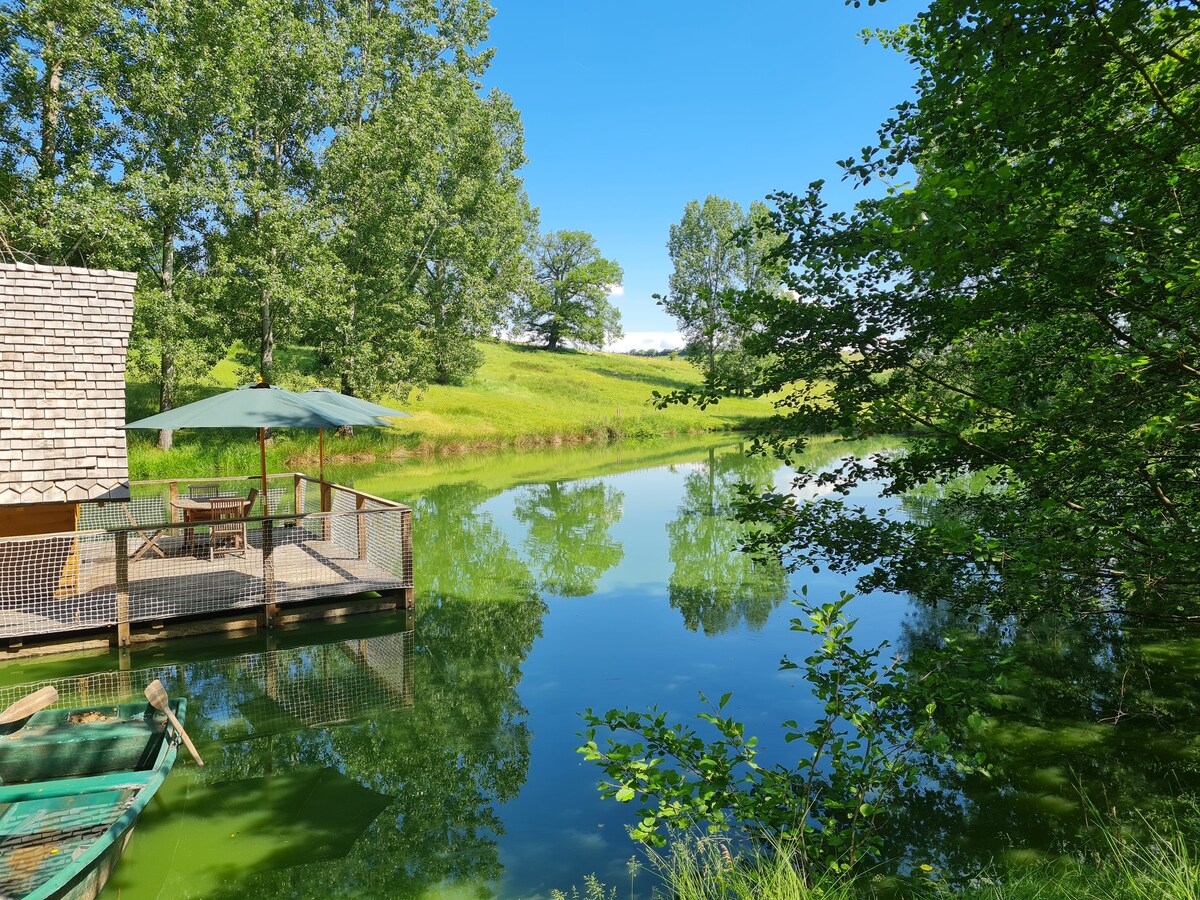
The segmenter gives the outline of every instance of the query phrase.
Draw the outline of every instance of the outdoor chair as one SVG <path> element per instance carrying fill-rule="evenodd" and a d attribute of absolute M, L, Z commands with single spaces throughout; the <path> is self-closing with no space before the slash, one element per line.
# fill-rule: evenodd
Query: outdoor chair
<path fill-rule="evenodd" d="M 196 484 L 188 486 L 188 495 L 190 499 L 204 500 L 211 499 L 219 495 L 219 487 L 217 484 L 208 483 L 204 484 Z"/>
<path fill-rule="evenodd" d="M 210 559 L 214 559 L 218 555 L 241 553 L 244 557 L 247 545 L 246 525 L 244 518 L 246 500 L 240 497 L 233 498 L 214 498 L 211 502 L 210 537 Z"/>
<path fill-rule="evenodd" d="M 130 561 L 137 561 L 147 554 L 152 552 L 161 558 L 165 558 L 166 553 L 158 544 L 159 539 L 167 532 L 169 525 L 164 523 L 162 527 L 157 527 L 153 532 L 148 534 L 149 528 L 137 522 L 128 503 L 121 502 L 120 505 L 125 518 L 130 526 L 133 526 L 137 534 L 142 537 L 143 543 L 130 557 Z"/>

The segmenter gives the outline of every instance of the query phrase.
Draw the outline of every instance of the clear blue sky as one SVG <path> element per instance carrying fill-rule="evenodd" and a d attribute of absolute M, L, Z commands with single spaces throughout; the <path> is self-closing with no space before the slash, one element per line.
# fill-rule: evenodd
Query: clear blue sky
<path fill-rule="evenodd" d="M 522 174 L 532 203 L 540 209 L 542 231 L 577 229 L 593 233 L 602 252 L 625 268 L 624 295 L 616 298 L 626 332 L 672 332 L 675 324 L 651 299 L 651 293 L 666 291 L 671 264 L 665 247 L 670 225 L 679 221 L 687 201 L 716 193 L 746 206 L 775 190 L 799 191 L 818 177 L 831 182 L 830 203 L 845 208 L 856 199 L 834 163 L 870 143 L 891 106 L 911 97 L 914 74 L 900 55 L 859 38 L 861 30 L 911 21 L 926 4 L 913 0 L 895 0 L 855 9 L 838 0 L 759 0 L 752 2 L 701 0 L 591 0 L 493 0 L 492 42 L 497 54 L 485 82 L 508 93 L 523 116 L 528 162 Z"/>

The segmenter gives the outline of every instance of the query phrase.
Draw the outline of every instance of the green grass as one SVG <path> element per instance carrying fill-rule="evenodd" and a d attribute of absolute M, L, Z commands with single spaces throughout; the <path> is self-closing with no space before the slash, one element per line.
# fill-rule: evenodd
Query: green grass
<path fill-rule="evenodd" d="M 653 391 L 663 393 L 700 384 L 698 371 L 687 361 L 600 353 L 542 351 L 511 344 L 480 343 L 486 361 L 473 379 L 463 386 L 431 386 L 412 396 L 374 398 L 412 413 L 388 429 L 359 429 L 351 439 L 326 435 L 327 460 L 352 462 L 434 455 L 449 455 L 508 448 L 523 448 L 627 439 L 648 439 L 744 429 L 773 412 L 769 399 L 732 398 L 704 411 L 690 405 L 656 411 L 649 402 Z M 176 449 L 166 455 L 155 449 L 153 432 L 130 432 L 130 468 L 133 479 L 241 473 L 258 469 L 257 443 L 251 431 L 195 430 L 175 433 Z M 313 432 L 276 432 L 267 463 L 274 470 L 316 470 L 318 436 Z M 239 366 L 232 358 L 220 362 L 203 383 L 183 392 L 179 404 L 238 386 Z M 130 382 L 126 398 L 130 420 L 157 412 L 157 398 L 149 384 Z"/>

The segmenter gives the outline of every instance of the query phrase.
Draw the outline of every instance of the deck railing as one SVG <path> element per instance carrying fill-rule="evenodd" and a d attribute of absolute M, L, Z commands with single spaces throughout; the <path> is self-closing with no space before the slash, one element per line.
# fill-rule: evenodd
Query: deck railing
<path fill-rule="evenodd" d="M 260 491 L 244 517 L 222 522 L 245 526 L 243 546 L 214 545 L 211 521 L 188 516 L 184 500 L 192 483 L 211 485 L 221 494 L 248 499 L 260 478 L 181 479 L 132 483 L 130 503 L 82 503 L 77 531 L 0 539 L 0 646 L 27 638 L 111 628 L 118 646 L 131 642 L 131 625 L 252 610 L 269 627 L 283 605 L 374 592 L 397 597 L 411 608 L 413 591 L 412 509 L 341 485 L 321 483 L 297 472 L 269 477 L 265 511 Z"/>

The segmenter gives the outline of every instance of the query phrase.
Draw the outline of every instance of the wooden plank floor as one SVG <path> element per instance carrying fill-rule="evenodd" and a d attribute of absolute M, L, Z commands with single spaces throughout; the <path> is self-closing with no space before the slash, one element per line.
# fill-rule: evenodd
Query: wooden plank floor
<path fill-rule="evenodd" d="M 250 531 L 244 552 L 209 557 L 209 537 L 198 533 L 193 546 L 186 545 L 183 534 L 164 534 L 157 541 L 166 556 L 160 557 L 151 552 L 131 561 L 128 566 L 130 621 L 147 622 L 176 617 L 260 607 L 264 601 L 263 560 L 260 531 Z M 275 603 L 283 604 L 343 596 L 369 591 L 386 592 L 411 587 L 398 573 L 402 568 L 397 557 L 392 572 L 359 555 L 346 539 L 327 541 L 302 527 L 278 527 L 274 529 L 273 580 Z M 59 587 L 54 596 L 33 595 L 26 599 L 5 601 L 0 609 L 0 638 L 83 630 L 116 623 L 117 581 L 113 542 L 108 538 L 80 542 L 73 591 Z M 391 556 L 385 546 L 370 554 L 377 560 Z M 136 555 L 142 540 L 130 541 L 130 554 Z"/>

